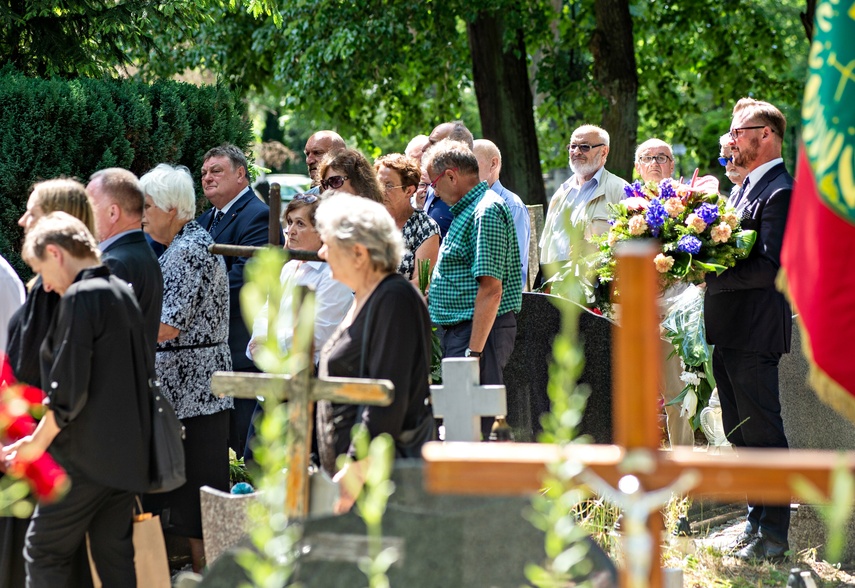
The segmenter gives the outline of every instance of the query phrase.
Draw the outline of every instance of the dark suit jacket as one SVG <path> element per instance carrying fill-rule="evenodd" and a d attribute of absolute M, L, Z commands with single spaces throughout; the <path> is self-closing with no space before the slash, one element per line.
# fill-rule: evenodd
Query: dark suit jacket
<path fill-rule="evenodd" d="M 785 298 L 775 287 L 775 281 L 780 265 L 780 255 L 793 184 L 793 180 L 782 162 L 768 171 L 738 204 L 737 213 L 741 213 L 742 228 L 757 231 L 757 240 L 747 259 L 738 262 L 719 276 L 706 274 L 707 290 L 704 307 L 707 339 L 709 343 L 747 351 L 787 353 L 790 349 L 792 322 L 792 311 Z"/>
<path fill-rule="evenodd" d="M 268 242 L 269 207 L 260 200 L 251 189 L 247 189 L 232 206 L 211 234 L 216 243 L 249 246 L 265 246 Z M 246 357 L 246 350 L 250 336 L 245 322 L 242 317 L 240 306 L 240 290 L 244 283 L 244 267 L 248 258 L 224 256 L 228 272 L 230 292 L 229 327 L 229 346 L 231 350 L 233 369 L 238 370 L 254 367 L 252 361 Z M 214 208 L 211 208 L 198 217 L 197 221 L 204 229 L 209 230 L 214 214 Z M 280 233 L 280 239 L 284 241 L 284 237 Z"/>
<path fill-rule="evenodd" d="M 152 402 L 148 381 L 153 369 L 153 351 L 147 348 L 147 339 L 143 330 L 143 318 L 134 294 L 124 281 L 112 276 L 107 268 L 100 266 L 82 271 L 63 296 L 41 348 L 42 379 L 60 430 L 48 449 L 59 463 L 68 469 L 73 483 L 78 472 L 95 482 L 111 488 L 140 492 L 148 490 Z"/>
<path fill-rule="evenodd" d="M 155 349 L 161 316 L 163 293 L 163 278 L 158 260 L 146 239 L 144 233 L 140 230 L 125 235 L 108 246 L 102 253 L 102 261 L 110 270 L 113 275 L 131 284 L 144 317 L 146 338 L 151 343 L 151 350 Z"/>

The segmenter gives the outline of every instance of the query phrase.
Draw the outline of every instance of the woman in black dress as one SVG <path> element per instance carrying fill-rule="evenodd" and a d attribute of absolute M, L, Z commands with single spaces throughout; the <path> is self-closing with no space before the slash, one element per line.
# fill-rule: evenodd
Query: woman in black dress
<path fill-rule="evenodd" d="M 336 456 L 356 457 L 351 441 L 351 428 L 357 424 L 366 428 L 371 438 L 386 432 L 395 440 L 396 457 L 418 457 L 423 443 L 434 437 L 435 426 L 429 399 L 430 338 L 431 326 L 424 299 L 407 279 L 396 273 L 403 249 L 401 234 L 388 212 L 381 204 L 347 194 L 333 193 L 321 203 L 316 216 L 318 230 L 324 244 L 318 254 L 330 264 L 334 278 L 354 290 L 354 303 L 341 325 L 321 351 L 319 372 L 321 376 L 354 377 L 391 380 L 395 386 L 394 401 L 387 407 L 318 404 L 318 432 L 322 466 L 332 475 L 336 470 Z M 338 480 L 346 476 L 361 485 L 365 463 L 357 462 L 346 465 L 337 475 Z M 343 492 L 339 510 L 348 510 L 356 496 Z"/>

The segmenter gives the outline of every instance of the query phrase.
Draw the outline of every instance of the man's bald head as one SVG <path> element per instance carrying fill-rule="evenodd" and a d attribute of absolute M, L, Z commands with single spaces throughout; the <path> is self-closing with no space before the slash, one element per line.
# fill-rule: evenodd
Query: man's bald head
<path fill-rule="evenodd" d="M 318 181 L 317 174 L 317 169 L 320 162 L 327 153 L 346 149 L 346 143 L 338 133 L 328 130 L 323 130 L 315 133 L 308 139 L 304 151 L 309 174 L 314 181 Z"/>
<path fill-rule="evenodd" d="M 430 144 L 433 145 L 444 139 L 448 139 L 452 141 L 457 141 L 466 144 L 471 149 L 473 148 L 474 138 L 472 134 L 468 129 L 463 122 L 458 120 L 449 122 L 442 123 L 433 129 L 429 137 Z"/>
<path fill-rule="evenodd" d="M 429 137 L 426 135 L 420 134 L 411 139 L 405 150 L 405 155 L 414 159 L 420 161 L 425 150 L 431 145 Z"/>
<path fill-rule="evenodd" d="M 479 176 L 481 181 L 485 181 L 491 186 L 499 179 L 502 163 L 501 154 L 498 148 L 492 141 L 485 139 L 479 139 L 474 141 L 472 150 L 478 162 L 479 168 Z"/>

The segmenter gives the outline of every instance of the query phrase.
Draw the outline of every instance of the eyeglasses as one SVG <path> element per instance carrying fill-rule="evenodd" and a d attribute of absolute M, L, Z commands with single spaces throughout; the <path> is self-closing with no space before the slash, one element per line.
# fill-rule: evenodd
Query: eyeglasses
<path fill-rule="evenodd" d="M 659 154 L 654 156 L 640 156 L 639 159 L 640 163 L 649 164 L 654 161 L 660 164 L 665 164 L 673 159 L 667 155 L 663 154 Z"/>
<path fill-rule="evenodd" d="M 729 157 L 719 157 L 718 160 L 721 166 L 725 166 L 729 163 L 733 163 L 733 157 L 731 156 Z"/>
<path fill-rule="evenodd" d="M 406 186 L 402 185 L 398 185 L 384 184 L 383 188 L 385 192 L 388 192 L 394 189 L 399 188 L 403 188 Z"/>
<path fill-rule="evenodd" d="M 298 193 L 293 196 L 292 200 L 294 201 L 303 202 L 307 204 L 312 204 L 318 200 L 318 196 L 314 194 Z"/>
<path fill-rule="evenodd" d="M 596 144 L 597 145 L 579 144 L 572 143 L 567 145 L 568 151 L 572 151 L 577 149 L 583 153 L 587 153 L 593 148 L 601 147 L 605 145 L 604 143 Z"/>
<path fill-rule="evenodd" d="M 426 182 L 420 182 L 418 185 L 418 190 L 426 190 L 429 186 L 430 188 L 430 183 Z"/>
<path fill-rule="evenodd" d="M 447 171 L 454 171 L 454 172 L 458 171 L 458 170 L 458 167 L 450 168 L 442 171 L 429 185 L 430 188 L 435 189 L 435 188 L 437 184 L 440 180 L 445 175 Z"/>
<path fill-rule="evenodd" d="M 746 130 L 750 130 L 759 129 L 765 128 L 766 125 L 757 125 L 751 126 L 742 127 L 731 129 L 729 133 L 733 141 L 736 141 L 739 137 L 742 131 Z"/>
<path fill-rule="evenodd" d="M 321 185 L 325 190 L 332 189 L 338 189 L 342 187 L 345 181 L 350 178 L 347 176 L 337 176 L 331 176 L 327 179 L 321 180 Z"/>

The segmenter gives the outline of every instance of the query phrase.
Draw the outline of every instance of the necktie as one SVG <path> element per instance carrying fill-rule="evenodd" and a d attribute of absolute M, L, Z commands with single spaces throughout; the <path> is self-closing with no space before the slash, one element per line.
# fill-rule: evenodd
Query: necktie
<path fill-rule="evenodd" d="M 213 233 L 213 232 L 224 216 L 224 212 L 221 211 L 217 211 L 209 229 L 209 233 Z"/>
<path fill-rule="evenodd" d="M 742 200 L 750 185 L 750 180 L 747 176 L 741 187 L 738 193 L 733 206 L 735 210 L 738 207 Z"/>

